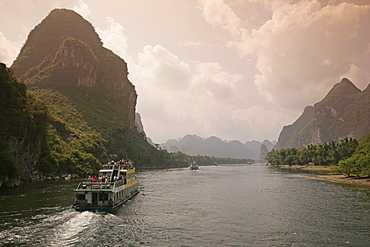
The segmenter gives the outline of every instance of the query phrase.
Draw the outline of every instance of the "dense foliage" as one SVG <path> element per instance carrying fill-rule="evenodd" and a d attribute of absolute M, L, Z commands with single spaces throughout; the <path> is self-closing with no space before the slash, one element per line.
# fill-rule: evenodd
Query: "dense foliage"
<path fill-rule="evenodd" d="M 342 160 L 335 166 L 334 170 L 339 173 L 344 174 L 348 176 L 355 175 L 359 177 L 359 176 L 363 175 L 370 176 L 370 133 L 367 133 L 360 141 L 360 143 L 357 147 L 353 155 L 346 159 Z"/>
<path fill-rule="evenodd" d="M 100 166 L 102 160 L 107 158 L 106 151 L 99 134 L 91 132 L 84 132 L 80 129 L 73 128 L 61 120 L 51 115 L 43 102 L 31 92 L 27 90 L 25 84 L 18 81 L 12 72 L 4 64 L 0 64 L 0 139 L 0 181 L 6 181 L 10 178 L 19 178 L 23 180 L 30 180 L 33 173 L 39 174 L 42 176 L 47 176 L 68 173 L 75 173 L 81 175 L 91 173 L 97 170 Z M 67 114 L 71 114 L 69 110 Z"/>
<path fill-rule="evenodd" d="M 306 165 L 312 162 L 314 165 L 327 166 L 333 166 L 333 172 L 350 176 L 354 175 L 358 177 L 363 176 L 370 176 L 370 133 L 368 133 L 359 142 L 355 139 L 349 138 L 345 138 L 338 143 L 337 142 L 333 142 L 315 145 L 309 145 L 307 148 L 300 150 L 293 148 L 274 150 L 269 153 L 266 159 L 271 166 L 290 165 L 288 166 L 297 165 Z"/>
<path fill-rule="evenodd" d="M 337 165 L 341 161 L 345 160 L 353 155 L 356 149 L 359 144 L 356 139 L 346 137 L 339 142 L 332 142 L 314 145 L 309 145 L 305 148 L 299 150 L 295 148 L 291 148 L 275 150 L 269 152 L 266 158 L 269 164 L 273 166 L 286 165 L 292 166 L 293 165 L 306 165 L 310 163 L 320 166 L 324 166 Z"/>
<path fill-rule="evenodd" d="M 9 179 L 9 177 L 19 177 L 24 178 L 33 164 L 25 166 L 21 163 L 32 163 L 34 159 L 40 155 L 40 146 L 46 143 L 45 135 L 46 133 L 48 112 L 46 106 L 33 94 L 29 92 L 24 84 L 18 81 L 14 75 L 2 62 L 0 65 L 0 152 L 0 181 Z"/>

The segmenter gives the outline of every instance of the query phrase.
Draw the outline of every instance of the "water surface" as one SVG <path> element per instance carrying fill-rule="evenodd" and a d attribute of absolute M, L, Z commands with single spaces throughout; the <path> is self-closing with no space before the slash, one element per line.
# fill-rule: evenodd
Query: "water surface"
<path fill-rule="evenodd" d="M 0 204 L 0 245 L 13 246 L 191 246 L 370 246 L 370 189 L 366 187 L 342 185 L 275 170 L 262 165 L 221 165 L 219 166 L 201 167 L 196 172 L 185 169 L 151 170 L 138 173 L 141 193 L 119 209 L 116 214 L 100 214 L 88 212 L 78 213 L 71 209 L 74 198 L 72 190 L 77 186 L 78 180 L 39 183 L 21 187 L 16 189 L 1 191 Z"/>

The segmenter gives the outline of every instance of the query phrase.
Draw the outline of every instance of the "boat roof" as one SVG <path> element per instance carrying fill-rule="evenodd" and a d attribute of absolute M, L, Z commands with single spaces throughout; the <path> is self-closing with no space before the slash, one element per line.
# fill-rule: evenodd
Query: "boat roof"
<path fill-rule="evenodd" d="M 114 170 L 112 169 L 103 169 L 99 170 L 99 172 L 111 172 Z M 121 173 L 123 170 L 123 172 L 127 172 L 127 169 L 120 169 Z"/>
<path fill-rule="evenodd" d="M 113 169 L 101 169 L 103 170 L 99 170 L 99 172 L 112 172 Z"/>

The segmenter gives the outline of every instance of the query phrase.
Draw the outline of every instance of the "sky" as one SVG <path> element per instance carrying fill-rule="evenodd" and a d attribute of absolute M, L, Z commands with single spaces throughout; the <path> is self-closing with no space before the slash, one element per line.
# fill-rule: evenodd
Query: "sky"
<path fill-rule="evenodd" d="M 10 66 L 17 56 L 30 31 L 37 25 L 55 8 L 73 9 L 91 23 L 102 40 L 104 46 L 118 55 L 128 63 L 129 79 L 134 84 L 138 94 L 136 111 L 140 113 L 146 134 L 156 143 L 162 143 L 170 139 L 177 139 L 188 134 L 195 134 L 204 138 L 216 136 L 224 140 L 252 141 L 277 140 L 283 126 L 292 124 L 302 113 L 306 106 L 313 105 L 323 99 L 330 89 L 344 77 L 352 81 L 359 89 L 364 90 L 370 81 L 370 0 L 186 0 L 84 0 L 0 0 L 0 61 Z"/>

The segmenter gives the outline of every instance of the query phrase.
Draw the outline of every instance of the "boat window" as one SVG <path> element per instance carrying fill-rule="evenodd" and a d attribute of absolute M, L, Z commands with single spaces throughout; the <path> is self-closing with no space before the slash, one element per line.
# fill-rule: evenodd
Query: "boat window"
<path fill-rule="evenodd" d="M 100 193 L 99 196 L 99 201 L 108 201 L 108 193 Z"/>
<path fill-rule="evenodd" d="M 85 194 L 77 194 L 77 200 L 84 200 L 85 198 Z"/>

